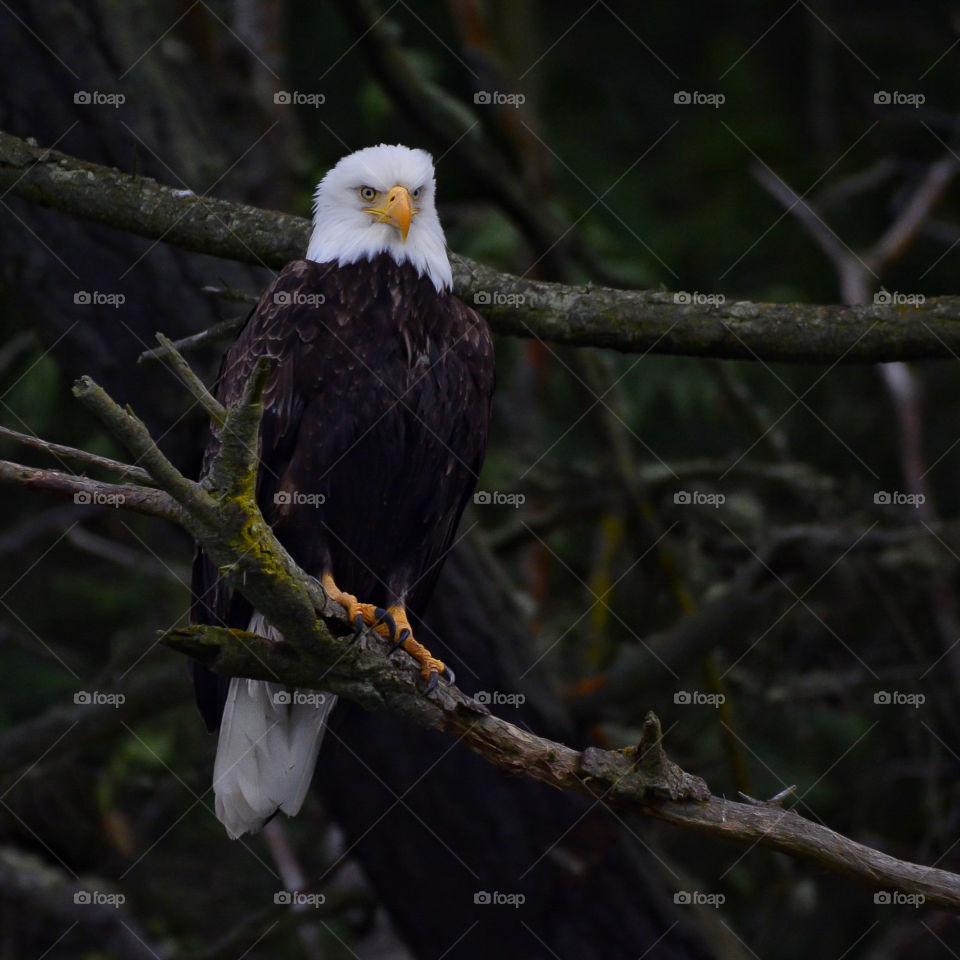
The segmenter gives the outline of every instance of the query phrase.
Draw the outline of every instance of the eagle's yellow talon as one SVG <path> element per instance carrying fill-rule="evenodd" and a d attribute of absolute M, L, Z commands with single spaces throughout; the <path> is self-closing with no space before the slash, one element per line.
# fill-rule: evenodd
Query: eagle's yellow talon
<path fill-rule="evenodd" d="M 386 630 L 385 625 L 379 623 L 379 618 L 376 612 L 378 608 L 372 604 L 359 602 L 356 596 L 340 590 L 337 586 L 331 574 L 327 573 L 321 578 L 321 583 L 328 597 L 345 608 L 348 618 L 352 622 L 356 622 L 357 615 L 361 617 L 363 624 L 374 627 L 377 632 L 381 632 L 381 626 Z"/>
<path fill-rule="evenodd" d="M 429 680 L 433 672 L 438 675 L 443 675 L 446 671 L 446 667 L 443 662 L 431 656 L 427 656 L 421 663 L 421 672 L 422 676 L 425 680 Z"/>
<path fill-rule="evenodd" d="M 385 610 L 374 605 L 359 602 L 356 597 L 338 589 L 331 573 L 325 573 L 320 582 L 330 599 L 345 607 L 349 619 L 355 622 L 358 615 L 364 624 L 370 627 L 381 636 L 392 641 L 394 637 L 398 638 L 396 646 L 401 647 L 420 664 L 422 677 L 427 683 L 427 694 L 437 686 L 437 678 L 441 676 L 453 683 L 453 674 L 442 661 L 436 658 L 421 644 L 415 640 L 405 609 L 402 605 L 396 605 Z"/>
<path fill-rule="evenodd" d="M 428 682 L 428 692 L 436 686 L 435 676 L 453 676 L 442 661 L 436 658 L 421 644 L 415 639 L 404 606 L 397 605 L 388 609 L 396 624 L 398 644 L 402 648 L 420 664 L 423 679 Z"/>

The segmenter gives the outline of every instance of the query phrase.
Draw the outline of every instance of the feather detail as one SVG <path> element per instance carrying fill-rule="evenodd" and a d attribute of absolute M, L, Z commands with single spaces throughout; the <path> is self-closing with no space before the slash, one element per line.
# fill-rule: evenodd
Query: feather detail
<path fill-rule="evenodd" d="M 317 691 L 292 691 L 279 684 L 234 677 L 230 683 L 221 724 L 214 770 L 215 811 L 232 840 L 248 832 L 256 832 L 279 810 L 292 817 L 300 810 L 310 784 L 329 713 L 337 701 L 334 695 Z M 248 629 L 272 639 L 282 639 L 275 629 L 268 626 L 260 614 L 254 614 Z"/>

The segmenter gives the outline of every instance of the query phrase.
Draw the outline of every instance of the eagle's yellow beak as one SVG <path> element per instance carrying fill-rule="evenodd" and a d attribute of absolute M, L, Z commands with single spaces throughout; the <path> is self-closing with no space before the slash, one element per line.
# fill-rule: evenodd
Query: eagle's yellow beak
<path fill-rule="evenodd" d="M 381 202 L 377 205 L 367 207 L 364 211 L 374 216 L 377 222 L 382 222 L 390 224 L 398 229 L 405 243 L 412 218 L 419 211 L 413 204 L 408 190 L 400 185 L 396 185 L 381 196 Z"/>

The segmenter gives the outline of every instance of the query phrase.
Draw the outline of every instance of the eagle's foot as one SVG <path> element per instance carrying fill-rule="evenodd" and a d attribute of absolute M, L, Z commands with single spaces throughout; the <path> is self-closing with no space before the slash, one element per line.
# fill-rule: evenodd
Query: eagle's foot
<path fill-rule="evenodd" d="M 395 626 L 396 638 L 391 649 L 390 654 L 401 647 L 420 664 L 422 678 L 427 681 L 425 695 L 431 693 L 437 686 L 440 675 L 452 685 L 455 681 L 455 675 L 442 661 L 434 657 L 424 646 L 414 639 L 405 608 L 401 605 L 396 605 L 383 612 L 393 620 Z"/>
<path fill-rule="evenodd" d="M 344 607 L 348 617 L 354 624 L 354 642 L 358 639 L 364 626 L 370 626 L 381 635 L 392 641 L 397 632 L 391 613 L 372 604 L 359 602 L 355 596 L 340 590 L 337 586 L 331 574 L 327 573 L 321 578 L 321 585 L 330 599 Z"/>

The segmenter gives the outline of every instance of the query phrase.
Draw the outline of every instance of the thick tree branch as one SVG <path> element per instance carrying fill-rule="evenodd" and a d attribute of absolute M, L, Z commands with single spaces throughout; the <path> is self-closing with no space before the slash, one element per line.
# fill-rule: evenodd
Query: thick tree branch
<path fill-rule="evenodd" d="M 684 772 L 665 756 L 659 743 L 659 722 L 650 714 L 645 728 L 653 727 L 652 743 L 624 751 L 607 751 L 589 748 L 581 752 L 533 735 L 491 715 L 455 688 L 447 688 L 437 704 L 439 710 L 421 713 L 421 722 L 451 733 L 484 758 L 511 773 L 602 798 L 605 803 L 705 833 L 764 846 L 799 857 L 872 886 L 922 895 L 927 901 L 960 913 L 960 876 L 895 859 L 775 805 L 735 802 L 709 795 L 704 782 Z M 284 681 L 295 687 L 317 687 L 317 675 L 307 659 L 253 634 L 212 627 L 194 627 L 169 631 L 162 640 L 166 645 L 198 658 L 217 673 Z M 676 799 L 688 794 L 691 800 Z"/>
<path fill-rule="evenodd" d="M 477 302 L 497 332 L 523 337 L 535 337 L 576 346 L 598 346 L 624 351 L 790 362 L 875 362 L 954 357 L 960 354 L 960 296 L 929 298 L 916 307 L 871 304 L 854 306 L 728 302 L 713 305 L 679 302 L 667 291 L 627 291 L 591 286 L 579 287 L 539 282 L 499 272 L 453 253 L 455 291 L 470 303 Z M 310 230 L 307 219 L 203 197 L 36 146 L 0 132 L 0 190 L 78 216 L 203 253 L 277 268 L 303 255 Z"/>
<path fill-rule="evenodd" d="M 649 807 L 647 813 L 672 823 L 712 835 L 748 841 L 812 861 L 859 882 L 890 891 L 897 890 L 924 897 L 916 902 L 941 906 L 953 912 L 960 912 L 960 876 L 943 870 L 902 861 L 859 843 L 774 804 L 736 803 L 712 796 L 706 804 L 688 802 L 662 803 Z"/>
<path fill-rule="evenodd" d="M 88 378 L 81 378 L 74 392 L 149 471 L 162 491 L 99 484 L 97 488 L 130 489 L 159 516 L 175 520 L 198 538 L 230 585 L 237 589 L 281 631 L 286 641 L 277 644 L 246 631 L 200 626 L 169 631 L 161 638 L 166 645 L 196 657 L 218 673 L 272 680 L 300 688 L 318 688 L 345 696 L 370 709 L 384 707 L 420 725 L 453 735 L 471 750 L 508 773 L 593 796 L 605 804 L 717 835 L 760 844 L 798 856 L 871 885 L 894 888 L 960 913 L 960 876 L 899 861 L 771 804 L 737 803 L 711 796 L 705 781 L 682 770 L 664 753 L 659 721 L 648 713 L 638 747 L 615 751 L 590 748 L 580 751 L 530 733 L 501 719 L 454 686 L 443 683 L 427 697 L 419 690 L 417 666 L 407 657 L 385 657 L 385 640 L 368 630 L 353 644 L 344 635 L 351 631 L 342 608 L 328 600 L 319 584 L 299 569 L 276 538 L 257 507 L 251 475 L 253 442 L 260 420 L 260 397 L 266 372 L 265 364 L 252 376 L 243 402 L 227 411 L 216 468 L 206 488 L 183 477 L 159 451 L 143 424 Z M 0 481 L 63 493 L 91 480 L 0 463 Z"/>

